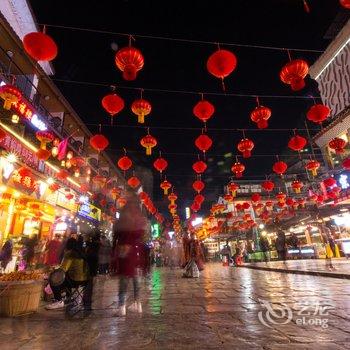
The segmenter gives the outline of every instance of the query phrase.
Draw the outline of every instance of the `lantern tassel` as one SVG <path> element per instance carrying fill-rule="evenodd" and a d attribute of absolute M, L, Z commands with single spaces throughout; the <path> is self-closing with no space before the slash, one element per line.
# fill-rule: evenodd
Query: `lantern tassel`
<path fill-rule="evenodd" d="M 144 122 L 144 113 L 140 113 L 138 116 L 138 123 L 139 123 L 143 124 Z"/>
<path fill-rule="evenodd" d="M 306 13 L 310 13 L 310 8 L 307 2 L 307 0 L 303 0 L 304 9 Z"/>
<path fill-rule="evenodd" d="M 224 79 L 222 77 L 222 89 L 225 94 L 226 90 Z"/>

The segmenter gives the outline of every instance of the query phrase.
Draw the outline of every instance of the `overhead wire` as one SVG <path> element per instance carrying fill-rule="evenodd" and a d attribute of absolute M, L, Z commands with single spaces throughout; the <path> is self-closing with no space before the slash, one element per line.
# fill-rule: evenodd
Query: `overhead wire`
<path fill-rule="evenodd" d="M 89 86 L 95 86 L 104 87 L 137 91 L 144 91 L 165 93 L 184 94 L 196 95 L 221 96 L 243 98 L 254 98 L 258 97 L 266 99 L 293 99 L 310 100 L 321 99 L 320 97 L 316 96 L 290 95 L 275 95 L 267 94 L 267 95 L 256 93 L 243 94 L 243 93 L 216 92 L 204 91 L 183 90 L 167 89 L 156 88 L 138 87 L 134 87 L 104 82 L 93 82 L 78 80 L 64 79 L 52 77 L 50 79 L 57 82 L 75 84 Z"/>
<path fill-rule="evenodd" d="M 46 23 L 37 23 L 42 26 L 60 29 L 86 32 L 119 36 L 128 37 L 147 39 L 179 42 L 193 44 L 218 45 L 219 42 L 223 46 L 227 46 L 247 48 L 260 49 L 268 50 L 285 51 L 289 50 L 290 51 L 308 52 L 317 53 L 322 53 L 323 50 L 312 49 L 298 48 L 282 47 L 263 45 L 244 44 L 238 43 L 231 43 L 223 41 L 211 41 L 201 40 L 182 38 L 167 37 L 165 36 L 149 35 L 134 33 L 127 33 L 119 32 L 97 29 L 90 28 L 65 25 L 61 25 Z"/>

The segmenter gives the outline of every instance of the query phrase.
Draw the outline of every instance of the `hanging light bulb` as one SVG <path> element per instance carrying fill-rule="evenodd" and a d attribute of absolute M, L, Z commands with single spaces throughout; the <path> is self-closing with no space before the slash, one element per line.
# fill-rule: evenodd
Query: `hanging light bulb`
<path fill-rule="evenodd" d="M 91 169 L 89 168 L 87 168 L 87 173 L 86 171 L 87 175 L 91 175 Z"/>
<path fill-rule="evenodd" d="M 66 164 L 65 160 L 62 160 L 61 163 L 61 167 L 65 167 L 66 165 Z"/>
<path fill-rule="evenodd" d="M 78 168 L 76 168 L 74 172 L 74 177 L 79 177 L 80 176 L 80 172 Z"/>
<path fill-rule="evenodd" d="M 68 151 L 66 157 L 68 160 L 72 159 L 73 157 L 73 152 L 72 151 Z"/>
<path fill-rule="evenodd" d="M 86 179 L 87 182 L 90 182 L 90 176 L 87 176 Z"/>
<path fill-rule="evenodd" d="M 58 155 L 58 148 L 59 147 L 56 146 L 52 147 L 51 152 L 52 156 L 55 157 Z"/>
<path fill-rule="evenodd" d="M 17 124 L 18 124 L 19 120 L 19 116 L 17 114 L 13 114 L 11 118 L 12 123 Z"/>
<path fill-rule="evenodd" d="M 72 165 L 70 160 L 67 160 L 65 165 L 67 169 L 68 167 L 68 169 L 71 168 Z"/>

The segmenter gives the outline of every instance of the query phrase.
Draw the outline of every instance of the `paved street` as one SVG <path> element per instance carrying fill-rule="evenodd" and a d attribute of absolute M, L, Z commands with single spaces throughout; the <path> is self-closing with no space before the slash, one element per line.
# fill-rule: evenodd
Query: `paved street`
<path fill-rule="evenodd" d="M 152 283 L 143 290 L 144 313 L 140 316 L 129 313 L 126 318 L 113 317 L 116 307 L 118 282 L 116 278 L 111 279 L 99 278 L 97 282 L 94 309 L 90 316 L 84 318 L 80 314 L 74 320 L 65 319 L 62 311 L 46 311 L 42 308 L 38 314 L 11 319 L 0 319 L 0 350 L 15 349 L 177 349 L 350 349 L 350 283 L 345 280 L 321 277 L 287 274 L 241 268 L 236 269 L 213 264 L 207 266 L 200 279 L 182 279 L 180 270 L 154 269 L 152 276 Z M 274 310 L 267 314 L 259 299 L 271 303 Z M 282 304 L 284 304 L 285 316 L 292 318 L 289 323 L 287 318 L 275 318 L 282 313 Z M 316 324 L 318 319 L 326 323 L 324 328 Z M 327 309 L 331 304 L 335 309 Z M 308 307 L 300 304 L 310 303 Z M 297 324 L 304 321 L 305 326 Z M 259 320 L 259 310 L 261 319 L 266 325 Z"/>
<path fill-rule="evenodd" d="M 332 259 L 332 263 L 335 269 L 330 270 L 326 268 L 326 263 L 325 259 L 321 259 L 313 260 L 315 259 L 298 260 L 276 261 L 265 262 L 261 262 L 245 264 L 245 266 L 248 266 L 256 268 L 269 269 L 277 269 L 282 271 L 289 270 L 290 272 L 295 271 L 302 271 L 308 273 L 323 274 L 327 274 L 335 276 L 342 277 L 350 278 L 350 260 L 345 258 L 339 258 L 335 259 Z"/>

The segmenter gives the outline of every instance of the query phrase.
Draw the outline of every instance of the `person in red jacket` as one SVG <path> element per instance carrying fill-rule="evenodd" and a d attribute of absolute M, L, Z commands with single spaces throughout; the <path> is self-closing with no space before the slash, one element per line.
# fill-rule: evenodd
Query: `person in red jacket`
<path fill-rule="evenodd" d="M 124 207 L 116 226 L 115 231 L 115 236 L 117 241 L 116 248 L 118 259 L 119 289 L 118 297 L 119 301 L 119 306 L 117 316 L 125 316 L 126 312 L 126 301 L 128 285 L 131 279 L 133 284 L 134 292 L 134 301 L 130 308 L 133 311 L 142 312 L 142 306 L 140 300 L 140 284 L 139 279 L 142 273 L 144 267 L 143 246 L 144 248 L 143 239 L 146 228 L 147 221 L 141 210 L 141 204 L 138 198 L 135 194 L 128 194 L 127 203 Z"/>
<path fill-rule="evenodd" d="M 46 248 L 46 253 L 45 264 L 51 266 L 55 266 L 60 264 L 60 250 L 61 246 L 60 235 L 56 234 L 53 239 L 48 242 Z"/>

